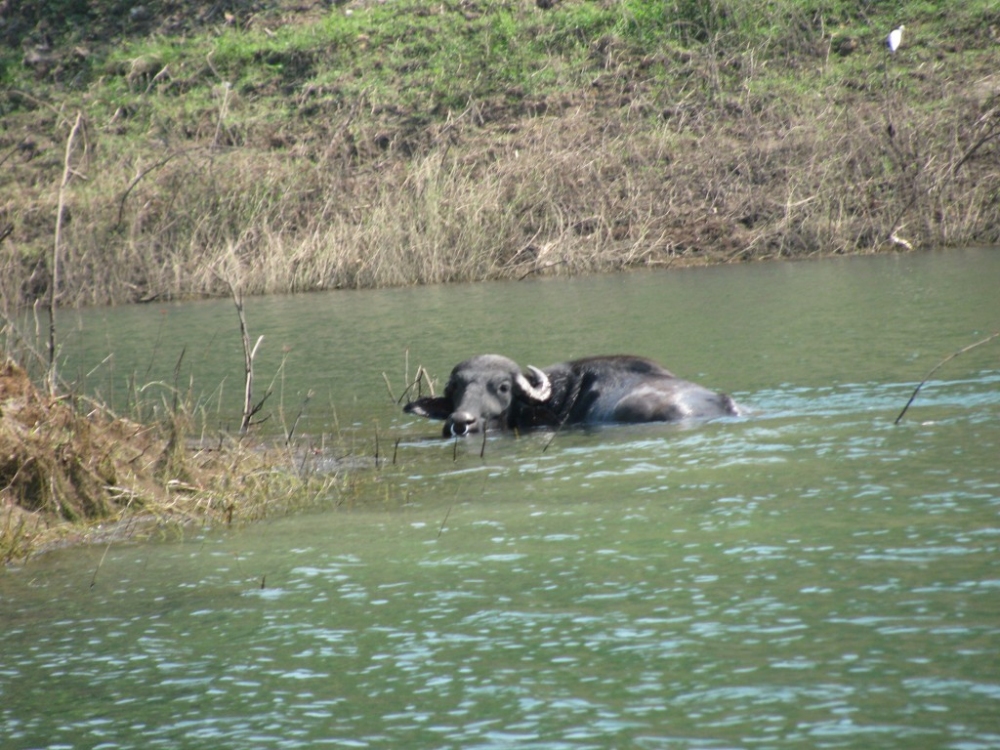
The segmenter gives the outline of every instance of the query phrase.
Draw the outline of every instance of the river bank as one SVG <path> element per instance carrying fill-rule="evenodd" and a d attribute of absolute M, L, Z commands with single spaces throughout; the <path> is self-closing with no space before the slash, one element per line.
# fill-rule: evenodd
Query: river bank
<path fill-rule="evenodd" d="M 56 262 L 61 305 L 86 305 L 225 295 L 234 279 L 248 294 L 420 284 L 926 248 L 1000 242 L 1000 113 L 1000 13 L 986 1 L 941 11 L 905 1 L 889 10 L 814 3 L 560 2 L 326 3 L 127 3 L 121 8 L 102 2 L 4 9 L 0 143 L 0 292 L 8 311 L 46 296 Z M 884 49 L 885 34 L 904 20 L 907 28 L 895 56 Z"/>
<path fill-rule="evenodd" d="M 324 458 L 283 449 L 261 441 L 236 439 L 222 435 L 209 440 L 190 438 L 196 431 L 182 400 L 156 417 L 137 421 L 116 415 L 104 405 L 80 394 L 51 396 L 36 388 L 23 368 L 6 358 L 0 366 L 0 566 L 19 561 L 62 545 L 121 542 L 131 539 L 175 535 L 192 526 L 240 525 L 334 496 L 338 504 L 351 496 L 350 483 L 344 480 L 333 461 L 326 460 L 322 472 L 314 469 Z"/>

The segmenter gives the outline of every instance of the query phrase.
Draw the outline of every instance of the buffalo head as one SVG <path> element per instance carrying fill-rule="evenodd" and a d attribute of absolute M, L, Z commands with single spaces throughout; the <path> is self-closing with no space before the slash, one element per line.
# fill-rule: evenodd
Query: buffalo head
<path fill-rule="evenodd" d="M 500 355 L 487 354 L 471 358 L 455 366 L 451 373 L 443 396 L 421 398 L 405 405 L 405 412 L 420 416 L 445 420 L 443 436 L 462 436 L 485 429 L 505 428 L 513 423 L 512 416 L 523 407 L 542 404 L 551 396 L 551 386 L 548 376 L 538 368 L 528 365 L 528 375 L 524 374 L 516 362 Z"/>

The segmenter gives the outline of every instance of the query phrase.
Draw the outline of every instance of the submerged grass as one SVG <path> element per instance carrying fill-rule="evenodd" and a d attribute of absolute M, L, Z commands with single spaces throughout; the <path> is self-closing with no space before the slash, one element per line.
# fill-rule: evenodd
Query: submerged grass
<path fill-rule="evenodd" d="M 0 58 L 0 291 L 7 306 L 26 304 L 45 294 L 65 142 L 78 111 L 85 122 L 66 192 L 61 304 L 92 304 L 227 293 L 217 271 L 236 262 L 248 293 L 412 284 L 669 265 L 1000 242 L 1000 12 L 987 0 L 971 0 L 949 9 L 908 0 L 874 6 L 844 1 L 629 0 L 599 3 L 565 0 L 546 10 L 527 0 L 364 3 L 194 3 L 69 0 L 5 11 L 7 45 Z M 904 45 L 891 58 L 881 43 L 887 30 L 905 21 Z"/>

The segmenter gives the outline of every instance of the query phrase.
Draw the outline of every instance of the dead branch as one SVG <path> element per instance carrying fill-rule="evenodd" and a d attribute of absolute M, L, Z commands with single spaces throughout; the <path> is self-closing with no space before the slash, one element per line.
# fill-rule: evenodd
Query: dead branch
<path fill-rule="evenodd" d="M 117 221 L 113 229 L 114 232 L 121 226 L 125 202 L 131 192 L 145 176 L 162 167 L 178 156 L 185 155 L 193 151 L 199 150 L 203 147 L 195 147 L 197 148 L 186 149 L 174 152 L 150 167 L 140 172 L 131 182 L 122 194 L 119 204 L 119 209 Z"/>
<path fill-rule="evenodd" d="M 314 395 L 314 391 L 310 389 L 301 403 L 297 414 L 288 432 L 286 439 L 286 446 L 290 445 L 296 428 L 304 412 L 307 405 Z"/>
<path fill-rule="evenodd" d="M 525 272 L 517 278 L 518 281 L 522 281 L 536 273 L 540 273 L 553 267 L 568 263 L 567 258 L 555 261 L 550 261 L 544 264 L 536 266 Z"/>
<path fill-rule="evenodd" d="M 396 404 L 400 404 L 416 386 L 418 398 L 421 396 L 421 387 L 424 381 L 427 383 L 431 397 L 435 396 L 433 381 L 424 367 L 418 366 L 417 372 L 413 381 L 409 383 L 398 399 L 394 399 Z M 393 395 L 390 388 L 390 396 Z"/>
<path fill-rule="evenodd" d="M 253 361 L 264 336 L 260 335 L 252 349 L 249 345 L 249 340 L 241 298 L 237 307 L 240 320 L 241 334 L 243 342 L 245 358 L 245 394 L 243 414 L 241 423 L 240 434 L 246 434 L 249 428 L 251 419 L 262 407 L 269 393 L 257 404 L 253 405 L 252 399 L 253 393 Z"/>
<path fill-rule="evenodd" d="M 26 135 L 1 158 L 0 159 L 0 166 L 1 166 L 16 153 L 21 149 L 28 140 L 29 136 Z"/>
<path fill-rule="evenodd" d="M 893 423 L 898 425 L 908 409 L 915 399 L 918 393 L 927 381 L 931 378 L 933 374 L 945 364 L 958 356 L 990 341 L 1000 336 L 1000 330 L 983 339 L 972 344 L 966 346 L 946 357 L 931 369 L 915 389 L 904 407 Z"/>
<path fill-rule="evenodd" d="M 959 160 L 952 169 L 953 174 L 957 172 L 981 147 L 991 140 L 1000 136 L 1000 120 L 994 117 L 991 122 L 985 134 L 972 145 Z M 997 115 L 997 110 L 995 109 L 980 118 L 980 123 L 991 115 Z"/>
<path fill-rule="evenodd" d="M 244 403 L 240 431 L 240 435 L 245 435 L 248 431 L 252 418 L 262 407 L 269 393 L 257 404 L 253 405 L 253 362 L 264 335 L 259 336 L 255 344 L 251 347 L 241 290 L 227 279 L 238 314 L 245 365 L 245 386 Z"/>
<path fill-rule="evenodd" d="M 243 344 L 245 368 L 245 382 L 244 403 L 240 431 L 241 436 L 247 434 L 253 417 L 262 409 L 266 401 L 272 393 L 272 389 L 268 388 L 263 397 L 254 405 L 253 400 L 253 361 L 264 336 L 259 336 L 255 344 L 251 348 L 245 313 L 242 291 L 231 279 L 228 274 L 223 276 L 214 266 L 210 271 L 228 286 L 236 307 L 240 324 L 241 339 Z"/>
<path fill-rule="evenodd" d="M 385 383 L 390 398 L 393 402 L 398 403 L 394 395 L 389 378 L 383 370 L 382 377 Z"/>

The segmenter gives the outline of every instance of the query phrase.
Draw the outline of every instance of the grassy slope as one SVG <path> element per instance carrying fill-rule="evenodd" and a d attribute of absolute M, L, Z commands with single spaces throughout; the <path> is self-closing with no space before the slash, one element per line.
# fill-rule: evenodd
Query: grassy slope
<path fill-rule="evenodd" d="M 1 4 L 0 101 L 0 235 L 0 291 L 8 304 L 29 301 L 46 289 L 68 138 L 78 112 L 84 115 L 72 149 L 61 240 L 63 303 L 82 304 L 226 292 L 225 277 L 257 292 L 433 282 L 900 248 L 897 237 L 919 246 L 1000 241 L 1000 11 L 988 0 L 943 5 L 914 0 L 873 4 L 840 0 L 626 0 L 619 2 L 564 0 L 546 11 L 525 0 L 394 0 L 385 4 L 174 0 L 52 0 L 40 10 Z M 902 49 L 890 60 L 881 40 L 900 20 L 908 24 Z"/>

